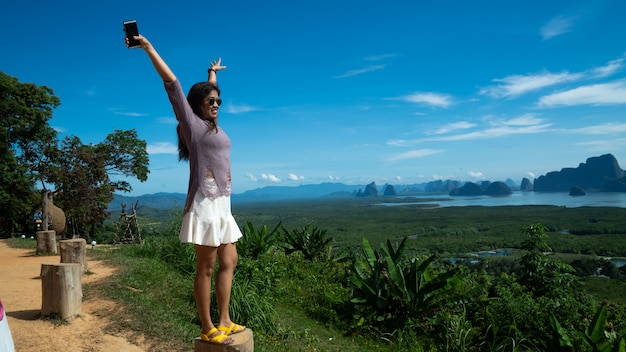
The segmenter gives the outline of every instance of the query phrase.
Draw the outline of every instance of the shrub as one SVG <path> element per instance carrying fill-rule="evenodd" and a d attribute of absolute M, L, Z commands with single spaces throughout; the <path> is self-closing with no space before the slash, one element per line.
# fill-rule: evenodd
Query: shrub
<path fill-rule="evenodd" d="M 284 229 L 284 241 L 283 246 L 287 255 L 297 251 L 301 251 L 306 260 L 321 259 L 322 255 L 327 249 L 332 241 L 332 238 L 327 235 L 327 230 L 318 228 L 319 227 L 309 224 L 301 228 L 292 230 L 291 231 Z"/>

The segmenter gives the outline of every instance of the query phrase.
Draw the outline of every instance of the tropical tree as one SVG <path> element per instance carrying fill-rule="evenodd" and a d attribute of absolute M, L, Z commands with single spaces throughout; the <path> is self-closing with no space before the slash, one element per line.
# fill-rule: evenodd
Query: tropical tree
<path fill-rule="evenodd" d="M 9 237 L 17 233 L 27 232 L 29 223 L 32 223 L 32 210 L 40 200 L 34 188 L 34 183 L 32 179 L 28 174 L 26 169 L 18 163 L 13 153 L 6 149 L 5 145 L 0 145 L 0 238 Z"/>
<path fill-rule="evenodd" d="M 521 249 L 526 251 L 520 261 L 521 268 L 520 283 L 529 289 L 537 296 L 542 296 L 546 295 L 555 296 L 561 296 L 564 290 L 576 283 L 575 270 L 572 266 L 555 259 L 550 258 L 547 254 L 553 251 L 546 241 L 547 237 L 546 233 L 547 227 L 541 224 L 534 224 L 527 227 L 523 230 L 526 235 L 526 239 L 522 243 Z"/>
<path fill-rule="evenodd" d="M 19 231 L 25 231 L 32 222 L 33 209 L 37 204 L 33 195 L 36 179 L 33 174 L 33 166 L 38 163 L 45 147 L 54 141 L 56 137 L 56 131 L 47 123 L 52 117 L 52 111 L 61 103 L 50 88 L 29 83 L 22 83 L 13 77 L 0 71 L 0 157 L 2 161 L 0 168 L 0 215 L 0 236 L 5 237 Z"/>
<path fill-rule="evenodd" d="M 50 88 L 29 83 L 21 83 L 15 78 L 0 72 L 0 120 L 2 143 L 0 147 L 3 165 L 0 169 L 0 211 L 4 234 L 14 232 L 19 228 L 25 228 L 38 206 L 28 195 L 36 191 L 36 180 L 45 192 L 51 186 L 57 204 L 83 233 L 92 233 L 108 215 L 105 210 L 115 191 L 127 192 L 132 189 L 127 179 L 133 177 L 145 182 L 148 174 L 148 157 L 145 141 L 139 139 L 135 130 L 117 130 L 107 136 L 104 142 L 94 145 L 84 145 L 77 136 L 69 136 L 59 143 L 56 132 L 48 123 L 54 109 L 61 103 Z M 47 199 L 41 191 L 40 206 Z"/>
<path fill-rule="evenodd" d="M 54 147 L 49 150 L 49 161 L 47 167 L 39 170 L 41 178 L 47 183 L 56 186 L 56 204 L 66 211 L 66 216 L 71 220 L 76 230 L 88 237 L 109 215 L 106 209 L 108 204 L 113 198 L 114 192 L 119 191 L 129 192 L 132 188 L 125 179 L 114 178 L 114 176 L 129 177 L 133 176 L 141 181 L 145 181 L 149 172 L 147 167 L 148 159 L 145 141 L 139 139 L 135 130 L 124 131 L 117 130 L 107 136 L 104 142 L 94 145 L 84 145 L 78 137 L 72 136 L 66 137 L 58 147 Z"/>

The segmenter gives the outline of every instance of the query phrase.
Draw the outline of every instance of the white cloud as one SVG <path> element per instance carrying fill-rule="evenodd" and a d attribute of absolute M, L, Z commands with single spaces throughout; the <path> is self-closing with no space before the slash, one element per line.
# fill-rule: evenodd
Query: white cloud
<path fill-rule="evenodd" d="M 430 92 L 417 92 L 412 94 L 400 97 L 399 99 L 406 102 L 419 104 L 431 106 L 436 107 L 446 108 L 453 104 L 452 98 L 449 94 L 445 94 Z"/>
<path fill-rule="evenodd" d="M 482 172 L 469 171 L 468 174 L 469 177 L 474 178 L 483 178 L 484 176 Z"/>
<path fill-rule="evenodd" d="M 274 175 L 270 173 L 271 174 L 267 174 L 263 173 L 262 175 L 261 173 L 261 177 L 264 181 L 265 180 L 276 183 L 283 181 Z"/>
<path fill-rule="evenodd" d="M 340 75 L 333 77 L 336 78 L 345 78 L 354 76 L 383 69 L 387 66 L 384 64 L 379 64 L 377 65 L 371 65 L 361 69 L 353 70 L 348 71 Z"/>
<path fill-rule="evenodd" d="M 260 110 L 261 109 L 245 104 L 235 105 L 231 103 L 229 103 L 225 108 L 225 112 L 232 114 L 236 114 L 247 113 L 254 111 Z"/>
<path fill-rule="evenodd" d="M 537 177 L 536 176 L 534 172 L 527 172 L 527 175 L 531 178 L 533 179 Z"/>
<path fill-rule="evenodd" d="M 569 17 L 557 16 L 546 23 L 540 30 L 541 35 L 544 40 L 548 40 L 555 37 L 569 32 L 572 30 L 574 17 Z"/>
<path fill-rule="evenodd" d="M 159 123 L 166 124 L 177 124 L 178 122 L 175 117 L 160 117 L 157 119 Z"/>
<path fill-rule="evenodd" d="M 529 92 L 538 90 L 547 87 L 566 82 L 577 80 L 583 77 L 583 75 L 578 73 L 573 74 L 566 72 L 555 74 L 546 72 L 544 73 L 529 75 L 514 75 L 499 79 L 494 79 L 493 82 L 502 83 L 495 86 L 485 88 L 480 91 L 480 94 L 490 96 L 496 98 L 511 98 L 519 96 Z"/>
<path fill-rule="evenodd" d="M 337 181 L 341 178 L 335 176 L 329 175 L 328 177 L 330 181 Z"/>
<path fill-rule="evenodd" d="M 389 157 L 389 161 L 394 161 L 410 159 L 419 158 L 435 154 L 441 153 L 443 151 L 441 150 L 426 149 L 422 149 L 420 150 L 414 150 L 405 152 L 394 156 L 390 158 Z"/>
<path fill-rule="evenodd" d="M 613 152 L 617 148 L 622 148 L 626 147 L 626 138 L 620 138 L 616 139 L 604 139 L 592 141 L 583 142 L 575 143 L 576 145 L 585 147 L 586 150 L 592 151 L 596 152 L 609 153 Z"/>
<path fill-rule="evenodd" d="M 585 105 L 614 105 L 626 103 L 626 86 L 623 81 L 617 82 L 588 85 L 557 93 L 541 97 L 537 105 L 541 107 L 570 106 Z"/>
<path fill-rule="evenodd" d="M 247 173 L 246 176 L 248 179 L 254 182 L 256 182 L 259 180 L 251 173 Z"/>
<path fill-rule="evenodd" d="M 289 173 L 288 178 L 293 181 L 304 180 L 304 176 L 299 176 L 295 174 L 291 173 Z"/>
<path fill-rule="evenodd" d="M 588 126 L 576 129 L 570 130 L 568 132 L 584 134 L 595 135 L 622 133 L 626 132 L 626 123 L 607 123 L 605 124 L 592 126 Z"/>
<path fill-rule="evenodd" d="M 533 134 L 545 132 L 552 124 L 545 124 L 541 125 L 535 125 L 519 127 L 513 127 L 504 125 L 502 126 L 490 128 L 480 131 L 453 136 L 429 139 L 429 141 L 456 141 L 467 140 L 484 139 L 497 138 L 511 135 L 524 134 Z"/>
<path fill-rule="evenodd" d="M 537 118 L 532 114 L 526 114 L 519 117 L 507 120 L 499 121 L 489 121 L 491 127 L 489 127 L 479 131 L 475 131 L 462 134 L 436 137 L 431 137 L 414 140 L 389 140 L 386 144 L 394 146 L 409 146 L 421 143 L 431 142 L 454 141 L 472 140 L 497 138 L 511 135 L 526 134 L 533 134 L 546 132 L 552 124 L 548 123 L 542 124 L 543 120 Z"/>
<path fill-rule="evenodd" d="M 535 114 L 528 113 L 518 117 L 511 119 L 503 121 L 502 124 L 508 126 L 528 126 L 537 125 L 543 122 L 543 120 L 538 118 L 537 118 Z"/>
<path fill-rule="evenodd" d="M 465 121 L 459 121 L 461 122 L 456 122 L 447 124 L 431 133 L 434 134 L 443 134 L 458 130 L 467 129 L 471 128 L 476 126 L 476 124 Z"/>
<path fill-rule="evenodd" d="M 147 146 L 147 150 L 148 154 L 177 154 L 178 150 L 177 146 L 172 143 L 168 142 L 157 142 Z"/>
<path fill-rule="evenodd" d="M 148 116 L 148 114 L 133 112 L 115 111 L 113 111 L 114 114 L 119 115 L 133 117 L 139 117 Z"/>
<path fill-rule="evenodd" d="M 610 61 L 604 66 L 595 68 L 590 70 L 590 74 L 596 78 L 600 78 L 607 77 L 613 74 L 622 69 L 625 58 L 621 58 L 614 60 Z"/>
<path fill-rule="evenodd" d="M 452 175 L 445 176 L 441 175 L 433 174 L 431 178 L 431 180 L 442 180 L 453 179 L 456 177 Z"/>
<path fill-rule="evenodd" d="M 366 61 L 381 61 L 386 59 L 391 58 L 398 56 L 397 54 L 383 54 L 379 55 L 374 55 L 366 57 L 365 58 Z"/>

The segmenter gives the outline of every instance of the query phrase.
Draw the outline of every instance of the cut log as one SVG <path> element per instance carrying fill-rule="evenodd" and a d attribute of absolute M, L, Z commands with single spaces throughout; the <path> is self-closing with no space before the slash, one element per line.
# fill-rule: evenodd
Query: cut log
<path fill-rule="evenodd" d="M 53 230 L 48 230 L 46 231 L 37 231 L 36 234 L 37 250 L 37 254 L 57 254 L 56 237 L 56 232 Z"/>
<path fill-rule="evenodd" d="M 42 306 L 41 315 L 46 316 L 55 315 L 64 320 L 70 320 L 82 314 L 82 298 L 81 265 L 76 263 L 62 263 L 58 264 L 42 264 L 41 269 L 42 293 Z"/>
<path fill-rule="evenodd" d="M 61 263 L 77 263 L 81 265 L 81 274 L 84 274 L 87 269 L 86 246 L 86 241 L 83 237 L 78 239 L 61 240 L 59 244 Z"/>
<path fill-rule="evenodd" d="M 199 337 L 195 339 L 195 352 L 254 352 L 254 345 L 253 334 L 252 329 L 246 328 L 246 330 L 229 336 L 234 340 L 232 344 L 226 345 L 216 344 L 204 341 Z"/>

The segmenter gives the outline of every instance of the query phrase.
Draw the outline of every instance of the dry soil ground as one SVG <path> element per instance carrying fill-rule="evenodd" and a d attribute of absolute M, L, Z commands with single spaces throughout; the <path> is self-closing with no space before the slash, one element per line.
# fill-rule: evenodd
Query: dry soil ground
<path fill-rule="evenodd" d="M 134 337 L 132 341 L 123 336 L 113 336 L 102 330 L 110 323 L 107 319 L 107 312 L 116 308 L 114 302 L 88 297 L 83 300 L 81 316 L 66 324 L 59 324 L 53 320 L 45 319 L 40 316 L 42 300 L 42 286 L 40 278 L 41 263 L 60 263 L 60 256 L 35 256 L 34 250 L 10 248 L 5 241 L 0 241 L 0 299 L 4 306 L 16 351 L 21 352 L 57 351 L 62 352 L 146 351 L 148 345 L 141 339 Z M 111 274 L 114 270 L 97 261 L 88 261 L 88 275 L 83 275 L 83 284 L 97 280 L 102 280 Z"/>

